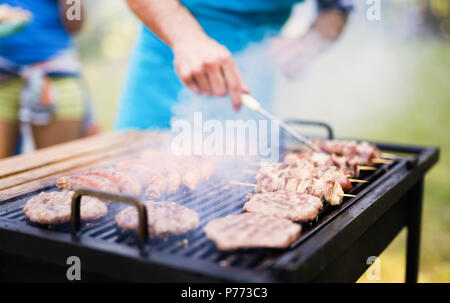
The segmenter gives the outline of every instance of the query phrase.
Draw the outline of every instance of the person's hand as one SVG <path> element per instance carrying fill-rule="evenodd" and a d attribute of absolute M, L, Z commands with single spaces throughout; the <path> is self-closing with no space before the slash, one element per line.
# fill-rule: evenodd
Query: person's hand
<path fill-rule="evenodd" d="M 233 107 L 237 112 L 241 106 L 241 94 L 248 93 L 248 89 L 233 59 L 230 51 L 225 47 L 208 37 L 203 37 L 182 42 L 173 46 L 174 58 L 174 65 L 177 73 L 181 81 L 190 89 L 198 94 L 202 93 L 208 96 L 224 96 L 230 94 Z"/>
<path fill-rule="evenodd" d="M 311 32 L 304 37 L 300 38 L 285 37 L 281 36 L 276 38 L 271 43 L 269 52 L 275 66 L 280 69 L 287 78 L 293 79 L 299 76 L 304 71 L 308 64 L 312 62 L 316 57 L 319 54 L 328 47 L 329 41 L 322 39 L 318 34 Z"/>

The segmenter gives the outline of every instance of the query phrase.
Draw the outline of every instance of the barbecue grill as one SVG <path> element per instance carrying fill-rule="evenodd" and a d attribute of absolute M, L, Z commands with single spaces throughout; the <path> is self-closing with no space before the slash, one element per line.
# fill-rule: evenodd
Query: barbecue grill
<path fill-rule="evenodd" d="M 108 196 L 111 201 L 107 217 L 88 223 L 79 221 L 79 210 L 74 202 L 71 223 L 52 227 L 33 224 L 26 219 L 22 209 L 28 199 L 42 191 L 55 191 L 54 179 L 72 169 L 119 159 L 139 150 L 148 140 L 148 136 L 138 133 L 110 134 L 96 139 L 85 139 L 15 159 L 0 161 L 0 207 L 0 280 L 53 281 L 66 281 L 67 257 L 78 256 L 81 261 L 83 281 L 97 280 L 108 281 L 148 281 L 207 282 L 216 281 L 259 282 L 356 281 L 368 267 L 367 261 L 370 256 L 378 256 L 403 227 L 408 228 L 406 282 L 417 281 L 419 253 L 423 184 L 425 174 L 438 160 L 439 148 L 376 143 L 380 149 L 403 155 L 390 163 L 382 165 L 375 171 L 367 171 L 360 178 L 371 182 L 356 184 L 349 194 L 356 194 L 357 198 L 346 198 L 341 206 L 325 208 L 316 222 L 305 224 L 300 238 L 288 248 L 283 250 L 255 249 L 226 252 L 219 251 L 212 242 L 205 237 L 202 227 L 212 219 L 243 212 L 242 207 L 251 188 L 229 185 L 229 180 L 213 177 L 211 181 L 202 183 L 193 193 L 181 192 L 165 198 L 198 211 L 201 222 L 200 227 L 184 235 L 161 239 L 147 238 L 144 220 L 140 220 L 140 232 L 123 232 L 114 221 L 115 214 L 128 205 L 119 201 L 135 204 L 139 207 L 139 202 L 129 197 L 93 191 L 80 191 L 78 197 L 83 195 Z M 290 123 L 320 125 L 328 130 L 328 139 L 333 137 L 333 131 L 328 125 L 302 121 L 289 121 Z M 241 181 L 253 182 L 248 176 Z M 61 158 L 52 160 L 52 154 Z M 62 149 L 68 152 L 61 157 Z M 127 139 L 130 144 L 124 144 Z"/>

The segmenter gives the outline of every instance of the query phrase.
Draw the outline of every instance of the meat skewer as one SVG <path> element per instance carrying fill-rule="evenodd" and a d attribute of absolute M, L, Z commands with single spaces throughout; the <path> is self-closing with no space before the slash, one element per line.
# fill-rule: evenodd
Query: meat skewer
<path fill-rule="evenodd" d="M 382 159 L 382 153 L 376 146 L 365 141 L 359 143 L 353 140 L 349 141 L 339 140 L 314 140 L 314 143 L 323 151 L 332 154 L 336 154 L 342 156 L 359 156 L 360 164 L 367 165 L 372 163 L 379 164 L 388 164 L 393 163 L 388 160 Z"/>
<path fill-rule="evenodd" d="M 321 178 L 334 179 L 338 181 L 342 187 L 344 191 L 350 191 L 352 188 L 352 181 L 360 183 L 365 183 L 368 181 L 362 180 L 350 179 L 345 172 L 334 166 L 325 166 L 315 167 L 312 163 L 305 160 L 299 162 L 288 164 L 277 164 L 270 166 L 262 167 L 256 175 L 256 179 L 258 182 L 263 178 L 268 176 L 274 178 L 293 178 L 297 179 L 314 178 Z"/>
<path fill-rule="evenodd" d="M 355 195 L 343 193 L 340 189 L 339 183 L 335 182 L 326 182 L 325 186 L 319 187 L 314 185 L 319 183 L 309 179 L 305 179 L 302 183 L 298 183 L 296 192 L 300 193 L 304 193 L 316 196 L 328 202 L 333 205 L 338 205 L 342 203 L 342 199 L 345 197 L 353 198 L 358 196 Z M 270 192 L 277 192 L 275 191 L 268 191 L 263 187 L 258 184 L 247 183 L 243 182 L 235 181 L 231 181 L 228 183 L 235 185 L 251 187 L 255 188 L 255 192 L 259 193 Z M 284 190 L 288 190 L 285 187 Z M 278 190 L 283 190 L 282 188 Z M 301 186 L 300 189 L 298 187 Z"/>

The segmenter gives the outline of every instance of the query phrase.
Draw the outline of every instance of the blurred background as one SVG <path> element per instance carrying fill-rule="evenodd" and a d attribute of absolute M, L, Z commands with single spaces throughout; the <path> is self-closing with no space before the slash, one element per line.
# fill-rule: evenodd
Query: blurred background
<path fill-rule="evenodd" d="M 322 120 L 330 123 L 339 137 L 365 138 L 377 141 L 387 141 L 426 145 L 436 145 L 441 147 L 441 160 L 426 178 L 420 271 L 419 282 L 450 282 L 450 135 L 450 0 L 382 0 L 379 20 L 371 20 L 367 13 L 370 6 L 364 1 L 359 1 L 344 35 L 334 47 L 309 66 L 298 80 L 292 81 L 277 76 L 277 95 L 278 113 L 283 118 L 298 118 Z M 128 10 L 124 1 L 97 0 L 87 1 L 88 17 L 83 33 L 76 40 L 84 66 L 84 72 L 103 125 L 106 130 L 113 128 L 116 108 L 126 74 L 128 57 L 139 30 L 139 23 Z M 381 263 L 381 281 L 369 281 L 364 274 L 359 282 L 404 282 L 406 234 L 404 230 L 380 257 Z M 296 8 L 284 30 L 284 34 L 293 35 L 303 32 L 314 16 L 315 10 L 314 0 L 308 0 Z"/>

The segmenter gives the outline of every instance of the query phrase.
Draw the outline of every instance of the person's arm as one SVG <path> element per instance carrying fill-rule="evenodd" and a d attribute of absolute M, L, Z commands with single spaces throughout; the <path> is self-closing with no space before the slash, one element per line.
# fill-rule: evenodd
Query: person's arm
<path fill-rule="evenodd" d="M 76 1 L 58 0 L 61 18 L 64 26 L 68 32 L 72 34 L 76 34 L 81 31 L 83 24 L 85 16 L 84 5 L 84 1 L 82 0 Z M 80 18 L 76 18 L 73 20 L 69 20 L 68 15 L 69 14 L 71 15 L 75 13 L 78 14 Z M 79 12 L 74 11 L 79 9 Z M 79 2 L 79 7 L 78 5 Z"/>
<path fill-rule="evenodd" d="M 295 38 L 281 37 L 274 42 L 272 46 L 272 53 L 274 57 L 274 61 L 288 77 L 293 78 L 299 75 L 308 64 L 322 52 L 327 49 L 333 42 L 339 38 L 343 31 L 347 22 L 348 15 L 352 8 L 351 0 L 317 0 L 319 12 L 317 18 L 312 24 L 308 31 L 304 36 Z"/>
<path fill-rule="evenodd" d="M 171 48 L 174 54 L 174 66 L 181 81 L 194 92 L 209 95 L 223 96 L 229 93 L 234 107 L 237 111 L 241 105 L 241 94 L 248 91 L 229 50 L 208 36 L 186 7 L 177 0 L 127 0 L 129 7 L 147 27 Z"/>

